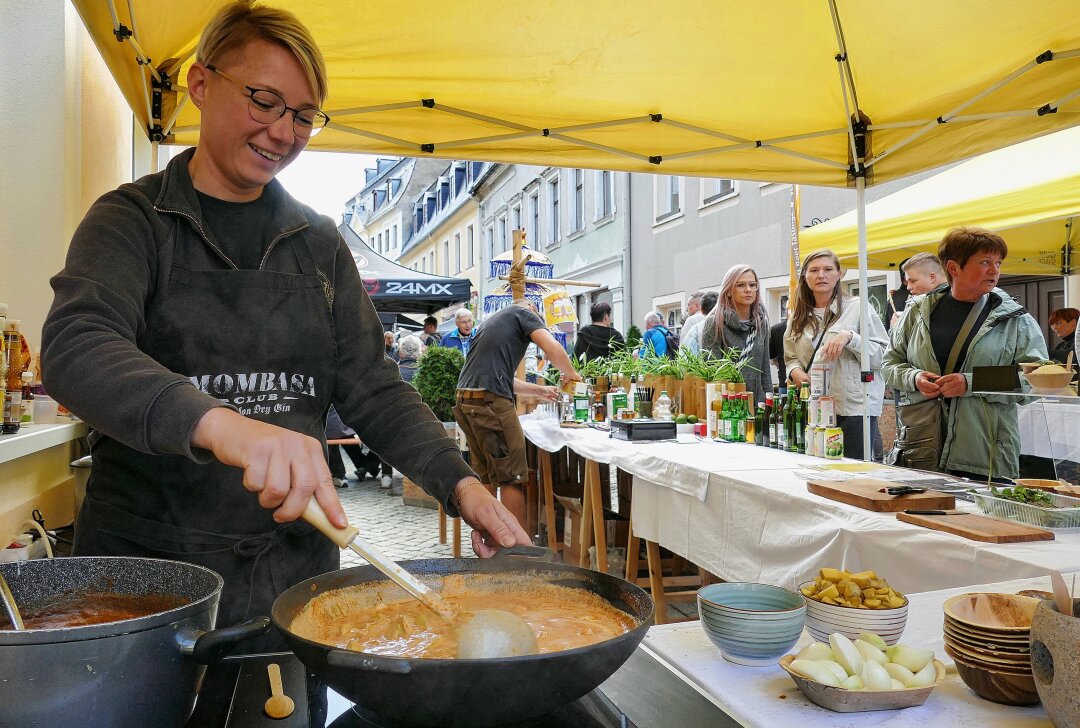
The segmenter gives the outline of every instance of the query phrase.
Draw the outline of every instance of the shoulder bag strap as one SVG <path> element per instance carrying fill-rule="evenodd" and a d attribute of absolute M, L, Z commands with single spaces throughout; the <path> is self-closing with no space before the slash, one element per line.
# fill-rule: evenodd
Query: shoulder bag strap
<path fill-rule="evenodd" d="M 959 363 L 958 360 L 961 352 L 971 336 L 975 325 L 988 300 L 988 295 L 984 294 L 972 307 L 963 324 L 952 347 L 944 371 L 945 375 L 954 373 Z"/>

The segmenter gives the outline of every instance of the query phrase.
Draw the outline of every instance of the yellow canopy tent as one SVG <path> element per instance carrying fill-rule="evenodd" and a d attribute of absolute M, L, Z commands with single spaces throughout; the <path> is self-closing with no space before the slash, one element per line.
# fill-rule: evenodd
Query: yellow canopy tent
<path fill-rule="evenodd" d="M 906 258 L 920 251 L 936 252 L 938 243 L 948 230 L 959 225 L 975 225 L 1003 233 L 1010 248 L 1002 270 L 1015 274 L 1069 274 L 1080 267 L 1072 251 L 1080 236 L 1074 221 L 1080 214 L 1080 128 L 1074 128 L 988 153 L 866 205 L 868 264 L 871 268 L 893 268 Z M 856 265 L 858 250 L 856 214 L 846 213 L 800 233 L 804 249 L 832 248 L 846 266 Z"/>
<path fill-rule="evenodd" d="M 403 4 L 338 0 L 281 0 L 309 26 L 327 59 L 331 93 L 325 105 L 333 124 L 311 141 L 315 149 L 682 174 L 853 187 L 850 118 L 858 108 L 869 123 L 866 166 L 872 183 L 897 178 L 1080 123 L 1080 12 L 1071 0 L 952 0 L 734 0 L 722 3 L 681 0 L 658 3 L 641 0 L 415 1 Z M 196 144 L 199 111 L 184 101 L 185 74 L 201 29 L 225 0 L 72 0 L 141 124 L 168 143 Z M 168 77 L 163 88 L 151 74 Z"/>
<path fill-rule="evenodd" d="M 864 209 L 864 186 L 956 161 L 1080 123 L 1080 17 L 1074 0 L 893 0 L 731 0 L 727 2 L 620 0 L 554 0 L 363 2 L 340 0 L 294 0 L 286 3 L 312 31 L 327 60 L 331 91 L 325 107 L 332 125 L 313 139 L 312 149 L 439 157 L 856 187 L 858 209 Z M 198 111 L 185 102 L 183 83 L 200 30 L 224 0 L 72 0 L 114 76 L 153 141 L 196 143 Z M 860 287 L 866 291 L 865 256 L 860 254 Z"/>

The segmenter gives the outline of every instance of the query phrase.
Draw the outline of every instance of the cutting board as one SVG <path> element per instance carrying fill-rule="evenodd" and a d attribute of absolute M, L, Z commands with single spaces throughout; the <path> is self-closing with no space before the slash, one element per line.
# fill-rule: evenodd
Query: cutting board
<path fill-rule="evenodd" d="M 990 543 L 1010 543 L 1049 540 L 1054 540 L 1056 535 L 1051 531 L 1012 521 L 975 514 L 941 515 L 914 515 L 900 512 L 896 514 L 898 520 L 932 529 L 954 534 L 975 541 Z"/>
<path fill-rule="evenodd" d="M 896 512 L 910 509 L 921 510 L 946 510 L 955 508 L 955 500 L 953 496 L 929 490 L 925 493 L 904 495 L 895 497 L 879 491 L 894 484 L 882 480 L 867 478 L 860 478 L 843 481 L 808 481 L 807 485 L 808 491 L 826 498 L 875 512 Z"/>

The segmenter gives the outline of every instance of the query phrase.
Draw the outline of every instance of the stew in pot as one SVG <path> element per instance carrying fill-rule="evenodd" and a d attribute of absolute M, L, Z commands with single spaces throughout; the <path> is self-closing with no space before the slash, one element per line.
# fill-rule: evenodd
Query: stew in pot
<path fill-rule="evenodd" d="M 448 622 L 413 598 L 405 597 L 396 587 L 386 588 L 386 582 L 378 582 L 332 591 L 312 599 L 291 624 L 290 631 L 301 637 L 338 648 L 391 656 L 442 659 L 455 658 L 457 653 L 457 630 L 479 609 L 505 610 L 522 618 L 536 633 L 540 654 L 586 646 L 610 639 L 637 627 L 635 618 L 613 606 L 601 597 L 587 590 L 555 585 L 535 575 L 493 575 L 473 574 L 448 576 L 441 580 L 440 594 L 459 614 L 453 622 Z"/>
<path fill-rule="evenodd" d="M 138 618 L 170 610 L 190 603 L 190 598 L 167 594 L 138 595 L 101 592 L 70 592 L 47 598 L 19 609 L 26 629 L 55 629 L 77 627 Z M 0 612 L 0 630 L 14 629 L 6 615 Z"/>

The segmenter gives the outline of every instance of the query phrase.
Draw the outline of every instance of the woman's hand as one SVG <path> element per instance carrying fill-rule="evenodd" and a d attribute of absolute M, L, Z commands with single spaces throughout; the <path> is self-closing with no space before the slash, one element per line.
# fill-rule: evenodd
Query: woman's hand
<path fill-rule="evenodd" d="M 922 370 L 917 373 L 915 383 L 917 390 L 930 399 L 941 395 L 940 387 L 938 383 L 942 376 L 928 371 Z"/>
<path fill-rule="evenodd" d="M 940 377 L 937 381 L 938 388 L 942 396 L 947 398 L 962 397 L 967 391 L 967 383 L 966 376 L 962 373 L 954 373 Z"/>
<path fill-rule="evenodd" d="M 221 463 L 242 468 L 244 472 L 243 482 L 245 489 L 258 494 L 260 506 L 274 510 L 273 519 L 281 524 L 299 518 L 313 495 L 332 523 L 341 529 L 347 526 L 347 520 L 336 493 L 321 443 L 310 436 L 243 416 L 228 408 L 218 407 L 205 413 L 197 424 L 192 437 L 192 445 L 211 451 Z"/>
<path fill-rule="evenodd" d="M 472 547 L 478 557 L 487 558 L 495 554 L 500 547 L 510 547 L 518 544 L 531 545 L 531 539 L 508 509 L 483 486 L 479 480 L 470 477 L 462 480 L 455 487 L 455 496 L 461 516 L 474 530 L 472 536 Z"/>
<path fill-rule="evenodd" d="M 788 371 L 789 378 L 797 385 L 801 387 L 802 384 L 810 384 L 810 379 L 806 372 L 800 367 L 796 367 Z"/>
<path fill-rule="evenodd" d="M 836 361 L 853 338 L 853 332 L 848 330 L 843 330 L 834 332 L 826 332 L 825 336 L 828 340 L 821 346 L 818 352 L 818 359 L 825 363 Z"/>

